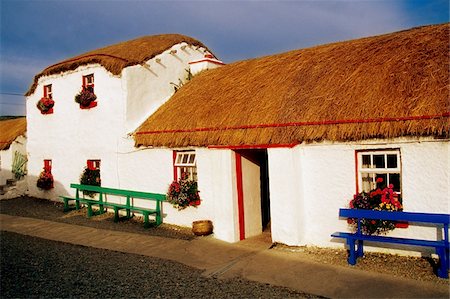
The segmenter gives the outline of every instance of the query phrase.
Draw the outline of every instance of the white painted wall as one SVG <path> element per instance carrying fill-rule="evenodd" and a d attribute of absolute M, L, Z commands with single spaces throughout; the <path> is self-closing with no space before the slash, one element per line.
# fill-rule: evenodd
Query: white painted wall
<path fill-rule="evenodd" d="M 303 192 L 303 178 L 301 166 L 300 152 L 300 148 L 297 147 L 292 149 L 286 148 L 268 148 L 270 204 L 272 241 L 282 243 L 289 245 L 300 245 L 304 243 L 304 237 L 305 225 L 304 206 L 305 196 Z"/>
<path fill-rule="evenodd" d="M 75 193 L 69 187 L 70 183 L 78 182 L 88 159 L 100 159 L 102 185 L 111 187 L 132 186 L 140 187 L 150 192 L 160 192 L 164 189 L 155 177 L 159 171 L 151 173 L 150 184 L 142 181 L 144 177 L 139 177 L 136 184 L 133 166 L 150 164 L 156 169 L 155 164 L 161 164 L 159 153 L 152 154 L 136 152 L 133 141 L 126 133 L 131 132 L 173 94 L 174 90 L 170 82 L 176 82 L 187 74 L 188 62 L 203 57 L 203 48 L 195 48 L 182 43 L 175 46 L 150 60 L 143 66 L 136 66 L 125 68 L 120 76 L 113 75 L 97 64 L 80 67 L 73 71 L 39 78 L 38 86 L 34 94 L 27 98 L 27 118 L 29 142 L 28 146 L 29 158 L 29 177 L 30 195 L 57 200 L 58 196 Z M 75 95 L 81 90 L 82 76 L 94 73 L 95 89 L 98 106 L 92 109 L 82 110 L 74 100 Z M 43 159 L 52 159 L 52 171 L 55 181 L 55 188 L 49 191 L 42 191 L 36 187 L 36 181 L 43 168 Z M 43 115 L 36 109 L 36 104 L 43 95 L 43 85 L 52 84 L 54 104 L 54 114 Z M 142 158 L 150 163 L 135 162 Z M 173 164 L 170 159 L 169 168 Z"/>
<path fill-rule="evenodd" d="M 175 45 L 171 48 L 149 60 L 143 66 L 139 65 L 126 68 L 123 72 L 123 76 L 126 83 L 127 95 L 127 101 L 126 128 L 127 132 L 133 131 L 140 125 L 164 103 L 174 94 L 174 87 L 171 83 L 179 84 L 179 79 L 186 83 L 187 71 L 189 68 L 189 62 L 203 57 L 205 49 L 203 48 L 192 47 L 184 42 Z"/>
<path fill-rule="evenodd" d="M 261 188 L 260 167 L 256 164 L 242 156 L 242 175 L 243 193 L 244 215 L 245 237 L 247 238 L 258 235 L 262 233 L 261 196 Z"/>
<path fill-rule="evenodd" d="M 40 78 L 35 93 L 27 98 L 27 124 L 29 168 L 28 182 L 30 195 L 43 198 L 57 200 L 59 195 L 73 194 L 69 187 L 70 183 L 79 182 L 79 178 L 85 166 L 88 159 L 101 159 L 101 172 L 102 184 L 106 186 L 116 186 L 118 181 L 117 174 L 117 157 L 118 145 L 122 140 L 125 109 L 125 97 L 122 87 L 122 82 L 120 78 L 111 74 L 98 64 L 80 67 L 74 71 Z M 90 109 L 82 110 L 74 100 L 75 95 L 82 89 L 82 76 L 93 73 L 95 80 L 95 93 L 97 97 L 97 107 Z M 43 191 L 36 187 L 36 181 L 43 168 L 43 159 L 52 159 L 52 171 L 55 181 L 55 188 L 48 191 Z M 36 104 L 43 95 L 43 86 L 47 84 L 52 84 L 53 96 L 55 103 L 53 114 L 44 115 L 36 108 Z"/>
<path fill-rule="evenodd" d="M 280 242 L 290 245 L 309 245 L 342 247 L 341 243 L 333 241 L 329 235 L 336 231 L 344 231 L 348 229 L 346 221 L 338 218 L 338 209 L 347 206 L 355 191 L 356 186 L 355 163 L 355 150 L 374 149 L 400 149 L 402 168 L 402 186 L 404 207 L 404 211 L 421 212 L 449 213 L 449 141 L 427 139 L 415 140 L 404 138 L 387 143 L 383 141 L 368 141 L 363 144 L 351 143 L 327 143 L 300 145 L 292 149 L 269 149 L 269 167 L 273 241 Z M 411 226 L 407 229 L 396 229 L 389 235 L 430 239 L 436 239 L 436 229 Z M 384 251 L 377 247 L 376 251 Z"/>

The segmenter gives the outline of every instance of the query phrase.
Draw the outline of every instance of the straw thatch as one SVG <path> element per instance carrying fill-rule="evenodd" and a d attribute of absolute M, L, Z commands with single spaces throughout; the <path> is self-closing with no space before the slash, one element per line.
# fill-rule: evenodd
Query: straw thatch
<path fill-rule="evenodd" d="M 14 140 L 18 137 L 25 134 L 27 125 L 25 116 L 18 118 L 4 120 L 0 120 L 0 150 L 4 150 L 8 149 Z"/>
<path fill-rule="evenodd" d="M 422 27 L 390 34 L 331 44 L 239 62 L 200 74 L 180 90 L 139 128 L 135 135 L 136 145 L 178 147 L 191 146 L 285 144 L 328 140 L 333 141 L 351 141 L 372 138 L 390 138 L 402 136 L 422 136 L 449 137 L 449 24 Z"/>
<path fill-rule="evenodd" d="M 91 51 L 55 64 L 48 67 L 34 77 L 34 80 L 30 88 L 25 95 L 28 96 L 33 93 L 37 86 L 38 79 L 42 76 L 56 74 L 67 71 L 74 70 L 80 66 L 84 65 L 97 63 L 101 65 L 114 75 L 119 75 L 123 68 L 134 65 L 141 64 L 170 48 L 174 45 L 180 43 L 185 42 L 194 46 L 206 47 L 199 41 L 187 36 L 176 34 L 161 34 L 163 35 L 146 36 Z"/>

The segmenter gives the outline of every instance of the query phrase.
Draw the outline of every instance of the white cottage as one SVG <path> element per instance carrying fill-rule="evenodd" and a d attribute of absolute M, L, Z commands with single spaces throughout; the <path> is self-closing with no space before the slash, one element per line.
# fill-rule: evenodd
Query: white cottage
<path fill-rule="evenodd" d="M 200 74 L 178 92 L 143 124 L 135 134 L 136 146 L 140 146 L 142 158 L 132 167 L 136 173 L 143 173 L 157 164 L 152 156 L 159 156 L 157 177 L 168 183 L 180 167 L 194 168 L 202 200 L 200 207 L 180 212 L 169 211 L 166 222 L 183 223 L 182 218 L 208 218 L 214 222 L 215 237 L 232 242 L 260 234 L 266 228 L 271 230 L 272 241 L 295 245 L 343 246 L 330 238 L 331 233 L 348 229 L 346 222 L 338 218 L 338 209 L 347 206 L 355 193 L 372 189 L 380 176 L 401 195 L 405 211 L 449 213 L 449 59 L 449 25 L 445 24 L 411 29 L 395 33 L 326 45 L 238 62 Z M 396 229 L 390 234 L 428 238 L 435 238 L 436 230 L 411 226 L 407 229 Z M 195 155 L 196 163 L 189 165 L 179 165 L 176 157 L 184 153 Z M 165 192 L 164 184 L 152 185 L 154 191 Z M 142 181 L 137 187 L 150 183 Z M 165 148 L 173 149 L 172 155 Z"/>
<path fill-rule="evenodd" d="M 80 176 L 86 166 L 100 169 L 102 185 L 112 187 L 154 192 L 161 192 L 167 188 L 169 178 L 159 174 L 165 159 L 156 153 L 144 154 L 142 150 L 134 149 L 134 140 L 128 135 L 134 130 L 166 101 L 172 96 L 176 89 L 185 83 L 190 73 L 190 63 L 200 64 L 199 69 L 212 68 L 223 63 L 214 58 L 202 43 L 190 37 L 174 34 L 143 37 L 92 51 L 66 60 L 48 67 L 36 76 L 27 96 L 29 176 L 29 193 L 33 196 L 58 200 L 58 196 L 72 194 L 70 183 L 79 182 Z M 52 174 L 54 181 L 53 188 L 47 191 L 37 187 L 37 180 L 42 171 Z M 152 161 L 140 172 L 140 166 L 146 164 L 142 159 Z"/>
<path fill-rule="evenodd" d="M 26 191 L 27 187 L 26 181 L 22 179 L 27 173 L 26 134 L 26 117 L 17 117 L 19 118 L 5 119 L 0 120 L 0 199 L 15 197 L 22 194 Z"/>

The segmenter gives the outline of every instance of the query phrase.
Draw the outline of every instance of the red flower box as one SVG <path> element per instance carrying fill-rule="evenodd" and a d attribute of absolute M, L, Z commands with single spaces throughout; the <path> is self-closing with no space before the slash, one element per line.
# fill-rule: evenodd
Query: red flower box
<path fill-rule="evenodd" d="M 41 111 L 40 110 L 41 114 L 47 115 L 45 114 L 53 114 L 54 111 L 53 108 L 50 108 L 50 109 L 46 111 L 42 110 Z"/>
<path fill-rule="evenodd" d="M 89 109 L 93 108 L 97 106 L 97 102 L 93 101 L 87 106 L 82 106 L 80 103 L 80 109 Z"/>

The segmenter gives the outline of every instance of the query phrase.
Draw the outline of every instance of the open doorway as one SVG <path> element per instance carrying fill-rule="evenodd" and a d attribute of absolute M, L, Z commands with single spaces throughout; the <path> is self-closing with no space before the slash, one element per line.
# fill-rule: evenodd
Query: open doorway
<path fill-rule="evenodd" d="M 236 154 L 236 163 L 238 194 L 238 205 L 239 221 L 240 239 L 242 240 L 246 238 L 258 235 L 264 231 L 270 233 L 270 199 L 269 184 L 268 161 L 267 149 L 246 149 L 244 150 L 235 150 Z"/>

